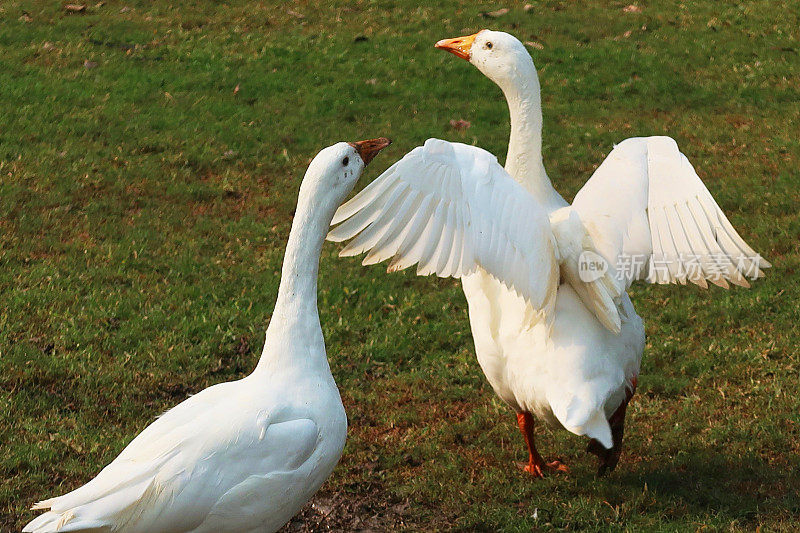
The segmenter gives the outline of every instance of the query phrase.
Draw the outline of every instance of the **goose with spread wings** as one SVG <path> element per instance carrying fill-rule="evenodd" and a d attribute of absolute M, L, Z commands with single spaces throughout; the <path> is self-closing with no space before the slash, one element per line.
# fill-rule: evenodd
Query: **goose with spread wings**
<path fill-rule="evenodd" d="M 530 55 L 516 38 L 506 33 L 484 30 L 475 35 L 441 41 L 436 46 L 468 60 L 503 89 L 511 114 L 511 133 L 505 169 L 491 153 L 476 147 L 433 139 L 411 151 L 337 211 L 328 240 L 349 241 L 339 255 L 348 256 L 366 253 L 364 265 L 388 260 L 390 272 L 417 264 L 417 273 L 462 279 L 478 361 L 494 391 L 513 408 L 530 456 L 523 469 L 540 478 L 548 470 L 567 470 L 561 461 L 545 462 L 536 449 L 533 432 L 534 418 L 590 438 L 588 450 L 598 456 L 600 474 L 615 467 L 620 457 L 626 408 L 635 390 L 645 341 L 644 327 L 625 290 L 637 279 L 655 283 L 684 283 L 749 286 L 748 279 L 763 276 L 762 268 L 769 266 L 736 232 L 673 139 L 666 137 L 629 138 L 616 146 L 569 205 L 554 189 L 544 169 L 541 154 L 541 109 L 538 77 Z"/>

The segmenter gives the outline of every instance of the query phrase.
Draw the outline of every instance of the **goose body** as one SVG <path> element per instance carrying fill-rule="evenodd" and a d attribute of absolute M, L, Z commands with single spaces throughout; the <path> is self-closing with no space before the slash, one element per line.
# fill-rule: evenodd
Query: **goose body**
<path fill-rule="evenodd" d="M 559 284 L 551 326 L 531 317 L 530 304 L 484 271 L 462 278 L 463 288 L 468 301 L 469 317 L 478 362 L 494 392 L 518 413 L 531 413 L 552 427 L 564 427 L 576 434 L 589 436 L 612 448 L 611 429 L 607 421 L 625 397 L 638 373 L 645 339 L 642 319 L 636 314 L 627 295 L 621 299 L 620 306 L 627 312 L 619 334 L 612 333 L 600 323 L 569 284 Z"/>
<path fill-rule="evenodd" d="M 545 463 L 534 447 L 533 417 L 591 439 L 588 450 L 600 457 L 600 473 L 616 466 L 621 448 L 625 409 L 635 389 L 645 342 L 644 327 L 626 292 L 633 281 L 706 285 L 706 280 L 726 288 L 731 283 L 747 286 L 746 274 L 755 279 L 763 274 L 759 267 L 769 266 L 737 234 L 671 137 L 630 138 L 617 145 L 570 204 L 553 188 L 543 165 L 541 151 L 542 116 L 538 76 L 532 60 L 522 44 L 509 34 L 484 30 L 475 35 L 441 41 L 435 45 L 468 60 L 502 89 L 511 114 L 511 132 L 505 169 L 499 165 L 493 155 L 476 147 L 432 139 L 412 151 L 337 211 L 328 239 L 338 241 L 352 239 L 339 255 L 367 253 L 364 265 L 390 259 L 389 271 L 417 264 L 417 273 L 460 277 L 466 297 L 477 359 L 494 391 L 514 409 L 530 455 L 526 471 L 540 477 L 546 469 L 566 470 L 560 462 Z M 591 265 L 604 267 L 592 272 Z"/>
<path fill-rule="evenodd" d="M 164 413 L 141 433 L 89 483 L 65 495 L 40 502 L 33 507 L 47 511 L 29 523 L 22 531 L 39 533 L 80 531 L 103 532 L 274 532 L 284 525 L 319 488 L 338 462 L 345 443 L 347 420 L 338 390 L 330 371 L 318 315 L 316 293 L 319 256 L 325 233 L 335 209 L 351 189 L 368 160 L 389 141 L 379 140 L 352 144 L 339 143 L 321 151 L 312 162 L 301 185 L 297 211 L 288 242 L 276 306 L 266 334 L 265 344 L 257 369 L 246 378 L 209 387 Z"/>

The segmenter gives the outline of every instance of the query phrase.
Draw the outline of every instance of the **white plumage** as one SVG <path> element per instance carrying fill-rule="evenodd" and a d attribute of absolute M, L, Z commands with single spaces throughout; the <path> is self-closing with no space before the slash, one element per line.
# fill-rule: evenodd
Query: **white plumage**
<path fill-rule="evenodd" d="M 705 288 L 707 279 L 727 289 L 727 281 L 749 288 L 745 275 L 750 274 L 752 278 L 764 276 L 757 268 L 770 265 L 758 256 L 736 232 L 673 139 L 667 137 L 629 138 L 617 145 L 576 196 L 572 205 L 586 225 L 603 238 L 597 242 L 599 252 L 615 267 L 622 281 L 620 289 L 625 290 L 633 280 L 641 279 L 657 283 L 685 283 L 690 281 Z M 621 268 L 619 257 L 643 256 L 647 259 L 640 269 Z M 681 258 L 698 258 L 698 265 L 679 270 L 689 259 L 680 262 Z"/>
<path fill-rule="evenodd" d="M 316 293 L 319 256 L 325 233 L 335 210 L 353 186 L 372 155 L 389 142 L 385 139 L 352 144 L 340 143 L 322 150 L 313 160 L 303 180 L 286 251 L 278 296 L 257 370 L 246 378 L 209 387 L 163 414 L 132 441 L 119 456 L 86 485 L 62 496 L 39 502 L 33 508 L 47 511 L 24 527 L 24 532 L 109 532 L 113 531 L 161 533 L 206 532 L 270 532 L 281 528 L 319 488 L 338 462 L 345 442 L 347 422 L 340 396 L 330 371 L 318 315 Z"/>
<path fill-rule="evenodd" d="M 366 266 L 393 258 L 388 270 L 400 270 L 417 263 L 417 272 L 422 275 L 435 274 L 441 277 L 461 277 L 474 273 L 480 266 L 526 299 L 534 308 L 552 312 L 558 281 L 557 251 L 546 212 L 521 186 L 511 179 L 493 155 L 481 149 L 431 138 L 424 145 L 413 150 L 338 210 L 332 223 L 338 225 L 328 233 L 328 239 L 334 242 L 354 238 L 340 253 L 342 257 L 368 252 L 363 262 Z"/>
<path fill-rule="evenodd" d="M 533 445 L 532 413 L 550 423 L 593 439 L 589 449 L 600 457 L 600 472 L 615 466 L 619 457 L 625 408 L 635 388 L 644 342 L 644 328 L 625 291 L 635 279 L 664 283 L 693 282 L 705 287 L 705 279 L 727 288 L 727 281 L 747 287 L 746 275 L 756 278 L 767 264 L 739 237 L 672 138 L 665 137 L 631 138 L 617 145 L 569 205 L 553 188 L 543 166 L 541 154 L 541 109 L 538 76 L 529 54 L 517 39 L 504 33 L 485 30 L 472 36 L 440 41 L 437 46 L 470 61 L 504 90 L 511 114 L 511 133 L 505 171 L 492 155 L 478 148 L 432 139 L 412 151 L 336 212 L 328 239 L 339 241 L 353 238 L 340 255 L 367 253 L 364 265 L 391 259 L 389 271 L 418 264 L 418 273 L 460 277 L 469 306 L 469 315 L 478 360 L 495 392 L 515 410 L 530 453 L 527 471 L 540 476 L 545 468 L 565 469 L 560 463 L 545 464 Z M 596 261 L 606 269 L 588 272 L 586 261 Z"/>

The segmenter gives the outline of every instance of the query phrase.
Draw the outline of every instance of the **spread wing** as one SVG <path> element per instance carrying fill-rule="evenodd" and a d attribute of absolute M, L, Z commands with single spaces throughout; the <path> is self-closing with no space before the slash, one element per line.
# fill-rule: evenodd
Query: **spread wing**
<path fill-rule="evenodd" d="M 557 250 L 546 212 L 525 189 L 510 177 L 492 154 L 476 147 L 429 138 L 423 146 L 415 148 L 339 209 L 334 217 L 328 239 L 337 242 L 351 239 L 339 256 L 351 256 L 367 252 L 363 264 L 368 265 L 390 259 L 388 271 L 400 270 L 416 264 L 419 275 L 435 274 L 441 277 L 463 277 L 482 268 L 523 297 L 536 309 L 551 317 L 559 278 Z"/>
<path fill-rule="evenodd" d="M 706 280 L 725 288 L 731 283 L 748 288 L 747 276 L 753 279 L 764 275 L 760 268 L 770 267 L 736 232 L 673 139 L 667 137 L 630 138 L 617 145 L 575 197 L 572 208 L 579 216 L 597 251 L 609 264 L 620 291 L 627 289 L 634 280 L 646 280 L 652 283 L 685 283 L 689 281 L 706 288 Z"/>

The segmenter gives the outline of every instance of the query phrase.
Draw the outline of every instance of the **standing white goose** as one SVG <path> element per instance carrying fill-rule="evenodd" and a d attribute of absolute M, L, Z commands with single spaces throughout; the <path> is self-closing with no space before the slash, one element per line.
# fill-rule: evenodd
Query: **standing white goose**
<path fill-rule="evenodd" d="M 339 255 L 355 255 L 369 250 L 363 264 L 372 264 L 391 258 L 390 271 L 418 264 L 418 274 L 461 277 L 469 308 L 469 317 L 479 363 L 494 391 L 517 412 L 517 419 L 530 455 L 525 470 L 538 477 L 546 470 L 567 470 L 559 460 L 546 464 L 534 446 L 533 416 L 577 434 L 590 437 L 589 450 L 600 458 L 599 474 L 616 467 L 621 449 L 625 409 L 635 389 L 644 342 L 644 327 L 625 292 L 633 280 L 668 283 L 691 281 L 705 287 L 706 279 L 727 288 L 727 281 L 747 287 L 745 275 L 762 276 L 759 266 L 769 266 L 738 236 L 671 137 L 632 138 L 617 145 L 570 205 L 553 188 L 543 166 L 541 150 L 542 114 L 538 76 L 530 55 L 517 39 L 505 33 L 484 30 L 474 35 L 440 41 L 435 45 L 469 61 L 503 90 L 511 113 L 511 132 L 505 170 L 490 153 L 475 147 L 432 139 L 408 154 L 336 212 L 328 239 L 338 241 L 354 238 Z"/>
<path fill-rule="evenodd" d="M 278 295 L 261 358 L 254 372 L 245 378 L 209 387 L 163 414 L 132 441 L 119 456 L 87 484 L 67 494 L 38 503 L 33 508 L 49 510 L 25 526 L 24 532 L 120 531 L 149 533 L 218 532 L 274 532 L 284 525 L 318 489 L 336 466 L 345 444 L 347 420 L 340 396 L 330 371 L 317 309 L 317 279 L 320 251 L 333 214 L 355 184 L 367 163 L 391 141 L 383 138 L 349 144 L 342 142 L 322 150 L 312 161 L 301 184 L 297 207 L 286 250 Z"/>

